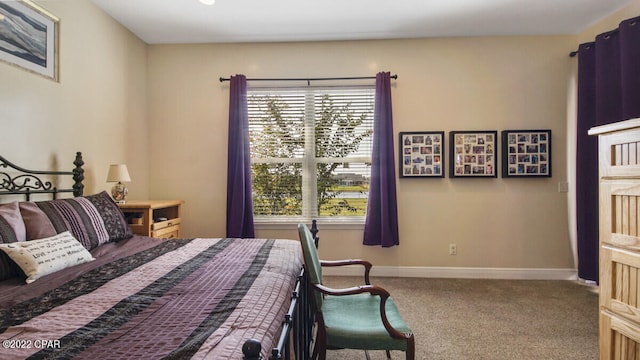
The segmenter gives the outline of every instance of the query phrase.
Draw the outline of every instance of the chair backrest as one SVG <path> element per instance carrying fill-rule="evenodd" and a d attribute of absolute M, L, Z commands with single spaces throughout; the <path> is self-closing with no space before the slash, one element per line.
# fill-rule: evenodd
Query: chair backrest
<path fill-rule="evenodd" d="M 308 279 L 313 284 L 322 284 L 322 270 L 319 257 L 313 236 L 308 228 L 305 224 L 301 223 L 298 227 L 299 236 L 304 258 L 305 266 Z M 322 294 L 318 291 L 314 291 L 316 300 L 316 306 L 321 309 L 322 303 Z"/>

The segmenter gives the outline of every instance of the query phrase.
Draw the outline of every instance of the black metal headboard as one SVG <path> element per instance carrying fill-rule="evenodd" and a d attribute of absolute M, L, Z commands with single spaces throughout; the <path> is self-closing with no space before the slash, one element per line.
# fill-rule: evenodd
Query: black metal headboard
<path fill-rule="evenodd" d="M 84 164 L 81 152 L 77 152 L 74 163 L 75 167 L 72 171 L 47 171 L 29 170 L 16 165 L 0 156 L 0 196 L 5 195 L 24 195 L 26 200 L 29 201 L 32 194 L 50 194 L 54 200 L 59 193 L 73 193 L 74 196 L 82 196 L 84 189 L 83 181 L 84 179 L 84 169 L 81 168 Z M 50 180 L 41 180 L 46 176 L 71 176 L 74 182 L 72 188 L 58 188 L 54 186 Z M 11 174 L 4 171 L 4 169 L 10 170 Z"/>

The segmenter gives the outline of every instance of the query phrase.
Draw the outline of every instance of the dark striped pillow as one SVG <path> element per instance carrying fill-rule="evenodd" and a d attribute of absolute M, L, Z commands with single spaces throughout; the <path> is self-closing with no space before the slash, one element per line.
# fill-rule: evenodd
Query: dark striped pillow
<path fill-rule="evenodd" d="M 27 240 L 25 226 L 20 213 L 18 203 L 13 201 L 12 203 L 0 204 L 0 243 L 9 243 Z M 4 252 L 0 251 L 0 281 L 13 277 L 18 275 L 17 266 Z"/>
<path fill-rule="evenodd" d="M 26 228 L 26 236 L 27 240 L 39 239 L 52 236 L 68 230 L 88 251 L 107 242 L 122 240 L 133 236 L 122 212 L 108 194 L 104 191 L 98 194 L 82 197 L 36 202 L 21 202 L 19 206 Z"/>

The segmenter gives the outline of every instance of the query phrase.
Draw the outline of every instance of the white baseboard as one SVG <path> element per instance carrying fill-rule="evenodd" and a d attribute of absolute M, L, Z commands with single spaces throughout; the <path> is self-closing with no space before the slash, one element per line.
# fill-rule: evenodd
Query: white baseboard
<path fill-rule="evenodd" d="M 530 280 L 578 280 L 577 269 L 563 268 L 481 268 L 459 267 L 408 267 L 376 266 L 374 265 L 371 272 L 371 277 L 410 277 L 433 278 L 461 278 L 484 279 L 507 279 Z M 363 266 L 346 266 L 342 267 L 324 267 L 322 271 L 324 275 L 333 276 L 361 276 L 363 273 Z"/>

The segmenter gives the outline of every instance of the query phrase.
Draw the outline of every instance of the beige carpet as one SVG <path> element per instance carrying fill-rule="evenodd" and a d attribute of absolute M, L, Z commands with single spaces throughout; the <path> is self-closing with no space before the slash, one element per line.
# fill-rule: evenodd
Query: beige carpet
<path fill-rule="evenodd" d="M 386 288 L 391 294 L 405 319 L 414 332 L 416 340 L 416 359 L 451 360 L 589 360 L 598 358 L 598 302 L 597 287 L 571 281 L 444 279 L 400 278 L 374 278 L 372 283 Z M 341 350 L 328 352 L 328 359 L 367 359 L 363 351 Z M 337 287 L 358 285 L 359 279 L 351 277 L 325 277 L 325 285 Z M 370 352 L 371 359 L 385 359 L 384 352 Z M 405 352 L 392 352 L 392 359 L 405 359 Z"/>

